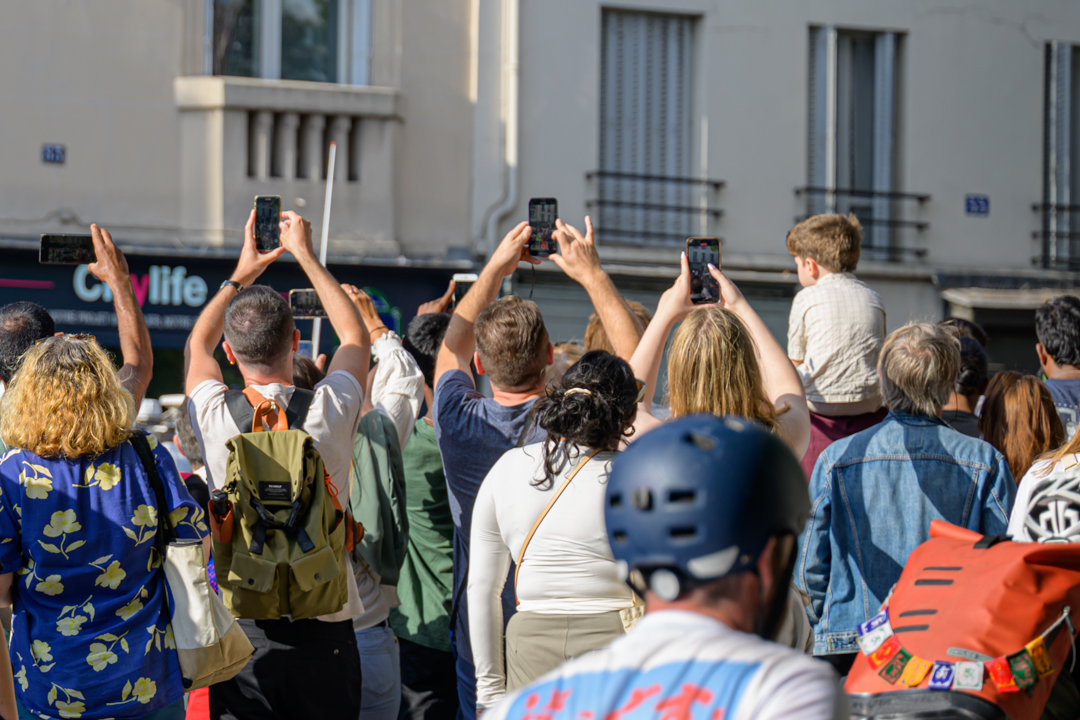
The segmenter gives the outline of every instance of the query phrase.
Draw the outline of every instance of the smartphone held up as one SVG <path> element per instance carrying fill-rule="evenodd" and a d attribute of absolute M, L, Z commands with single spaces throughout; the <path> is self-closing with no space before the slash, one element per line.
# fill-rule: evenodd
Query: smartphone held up
<path fill-rule="evenodd" d="M 314 289 L 294 289 L 289 291 L 289 303 L 294 319 L 311 319 L 328 317 L 319 297 Z"/>
<path fill-rule="evenodd" d="M 474 273 L 455 273 L 452 278 L 455 286 L 451 308 L 456 309 L 459 304 L 473 284 L 477 281 L 478 275 Z"/>
<path fill-rule="evenodd" d="M 77 265 L 95 263 L 97 259 L 91 235 L 49 234 L 42 234 L 40 239 L 39 256 L 39 263 L 44 264 Z"/>
<path fill-rule="evenodd" d="M 529 203 L 529 224 L 531 228 L 531 235 L 529 241 L 529 254 L 535 258 L 546 258 L 557 251 L 557 244 L 552 235 L 555 229 L 555 222 L 558 217 L 557 200 L 553 198 L 532 198 Z"/>
<path fill-rule="evenodd" d="M 720 298 L 719 284 L 712 276 L 707 265 L 711 264 L 719 269 L 721 265 L 720 239 L 716 237 L 696 237 L 687 239 L 685 251 L 689 265 L 691 284 L 691 301 L 695 304 L 705 304 L 718 302 Z"/>
<path fill-rule="evenodd" d="M 255 225 L 254 229 L 256 248 L 259 253 L 268 253 L 280 247 L 281 196 L 256 196 L 255 201 Z"/>

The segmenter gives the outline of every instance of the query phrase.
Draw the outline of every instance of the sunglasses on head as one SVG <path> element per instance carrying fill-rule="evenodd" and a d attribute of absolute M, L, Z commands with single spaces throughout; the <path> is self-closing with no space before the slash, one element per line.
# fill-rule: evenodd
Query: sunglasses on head
<path fill-rule="evenodd" d="M 644 380 L 634 378 L 638 388 L 638 393 L 635 403 L 641 403 L 645 399 L 646 391 L 646 384 Z"/>
<path fill-rule="evenodd" d="M 36 340 L 35 345 L 54 338 L 70 338 L 85 341 L 96 340 L 95 336 L 87 334 L 77 334 L 61 333 L 56 335 Z"/>

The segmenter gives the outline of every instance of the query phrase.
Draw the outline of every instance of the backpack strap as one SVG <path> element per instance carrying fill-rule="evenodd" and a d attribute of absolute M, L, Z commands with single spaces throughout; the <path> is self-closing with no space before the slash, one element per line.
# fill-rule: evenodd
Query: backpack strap
<path fill-rule="evenodd" d="M 985 535 L 974 545 L 974 549 L 987 549 L 1001 542 L 1009 541 L 1012 539 L 1007 535 L 1000 534 L 1002 535 Z"/>
<path fill-rule="evenodd" d="M 233 419 L 241 433 L 255 431 L 256 410 L 254 406 L 260 396 L 251 388 L 247 388 L 243 391 L 237 390 L 226 390 L 225 395 L 226 405 Z M 299 388 L 295 388 L 291 398 L 285 410 L 285 428 L 274 428 L 279 429 L 291 428 L 296 429 L 303 429 L 311 405 L 314 398 L 314 391 Z M 262 402 L 258 402 L 260 419 L 263 413 Z M 269 404 L 276 406 L 272 401 L 264 401 Z"/>
<path fill-rule="evenodd" d="M 314 398 L 314 392 L 310 390 L 297 387 L 294 390 L 285 412 L 289 428 L 296 429 L 303 429 L 311 405 Z"/>
<path fill-rule="evenodd" d="M 242 391 L 233 389 L 228 389 L 225 393 L 224 397 L 227 408 L 241 433 L 249 432 L 253 425 L 254 411 L 252 406 Z"/>

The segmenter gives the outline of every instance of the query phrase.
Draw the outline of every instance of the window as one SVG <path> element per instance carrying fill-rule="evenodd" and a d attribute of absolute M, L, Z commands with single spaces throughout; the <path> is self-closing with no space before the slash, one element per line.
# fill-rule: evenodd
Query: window
<path fill-rule="evenodd" d="M 1080 266 L 1080 193 L 1080 108 L 1080 55 L 1073 45 L 1055 42 L 1046 45 L 1044 158 L 1042 256 L 1044 266 Z"/>
<path fill-rule="evenodd" d="M 826 212 L 855 213 L 864 227 L 864 247 L 882 250 L 893 249 L 893 231 L 896 226 L 894 207 L 895 156 L 898 34 L 889 32 L 861 32 L 838 30 L 834 27 L 811 27 L 810 32 L 810 52 L 809 63 L 808 212 L 812 215 Z"/>
<path fill-rule="evenodd" d="M 213 74 L 359 84 L 368 84 L 371 0 L 214 0 L 213 49 Z"/>
<path fill-rule="evenodd" d="M 589 175 L 597 181 L 599 198 L 590 203 L 599 206 L 598 235 L 621 242 L 684 240 L 690 234 L 707 234 L 699 219 L 703 217 L 702 200 L 711 190 L 694 176 L 693 106 L 695 18 L 688 16 L 604 9 L 602 19 L 600 137 L 599 171 Z"/>

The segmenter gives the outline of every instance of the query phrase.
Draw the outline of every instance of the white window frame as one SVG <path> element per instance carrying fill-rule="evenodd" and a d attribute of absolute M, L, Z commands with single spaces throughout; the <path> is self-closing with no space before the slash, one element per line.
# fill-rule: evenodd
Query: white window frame
<path fill-rule="evenodd" d="M 339 84 L 370 85 L 372 9 L 372 0 L 337 0 L 337 75 Z M 257 0 L 259 37 L 257 45 L 259 76 L 264 79 L 276 80 L 281 78 L 281 36 L 283 0 Z M 206 0 L 205 51 L 205 71 L 208 75 L 213 73 L 214 7 L 215 0 Z"/>

